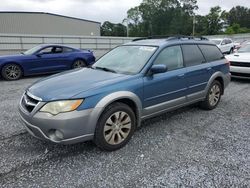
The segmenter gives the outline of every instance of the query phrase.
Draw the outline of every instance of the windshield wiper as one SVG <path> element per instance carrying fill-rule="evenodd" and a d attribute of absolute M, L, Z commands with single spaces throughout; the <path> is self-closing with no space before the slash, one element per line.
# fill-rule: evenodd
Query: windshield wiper
<path fill-rule="evenodd" d="M 103 70 L 107 72 L 118 73 L 116 71 L 105 67 L 93 67 L 91 68 Z"/>

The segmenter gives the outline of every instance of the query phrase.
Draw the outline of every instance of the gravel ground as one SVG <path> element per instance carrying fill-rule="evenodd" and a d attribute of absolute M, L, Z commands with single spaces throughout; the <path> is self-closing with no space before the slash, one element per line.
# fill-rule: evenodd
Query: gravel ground
<path fill-rule="evenodd" d="M 250 187 L 250 85 L 249 81 L 233 80 L 226 90 L 221 102 L 214 111 L 202 111 L 195 105 L 183 108 L 145 121 L 142 126 L 135 134 L 126 147 L 114 152 L 104 152 L 100 150 L 91 142 L 83 143 L 69 146 L 57 145 L 38 140 L 29 135 L 22 126 L 17 110 L 18 101 L 25 88 L 40 77 L 32 77 L 13 82 L 0 81 L 0 127 L 0 186 L 5 188 L 12 187 L 99 187 Z"/>

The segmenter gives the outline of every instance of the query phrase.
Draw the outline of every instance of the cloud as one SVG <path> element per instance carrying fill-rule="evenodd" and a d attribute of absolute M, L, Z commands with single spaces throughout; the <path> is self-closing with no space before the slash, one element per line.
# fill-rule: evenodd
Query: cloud
<path fill-rule="evenodd" d="M 234 7 L 238 5 L 243 6 L 250 8 L 250 1 L 248 0 L 208 0 L 197 0 L 197 3 L 199 7 L 199 10 L 196 12 L 199 14 L 204 15 L 209 13 L 211 7 L 220 6 L 222 9 L 223 10 L 229 11 L 232 7 Z"/>
<path fill-rule="evenodd" d="M 18 0 L 1 0 L 1 4 L 0 11 L 37 11 L 53 13 L 85 19 L 101 22 L 108 21 L 106 20 L 116 23 L 121 22 L 127 15 L 126 13 L 128 9 L 139 5 L 143 0 Z M 204 15 L 208 13 L 211 7 L 218 5 L 222 7 L 222 10 L 230 10 L 234 6 L 239 5 L 246 6 L 250 6 L 249 0 L 198 0 L 199 9 L 196 13 Z"/>
<path fill-rule="evenodd" d="M 1 6 L 0 11 L 37 11 L 54 13 L 81 18 L 83 19 L 87 19 L 95 21 L 103 22 L 107 20 L 117 23 L 122 21 L 126 16 L 127 10 L 132 7 L 139 5 L 143 0 L 104 0 L 106 1 L 100 0 L 88 0 L 90 1 L 84 0 L 24 0 L 20 1 L 12 0 L 1 0 Z"/>

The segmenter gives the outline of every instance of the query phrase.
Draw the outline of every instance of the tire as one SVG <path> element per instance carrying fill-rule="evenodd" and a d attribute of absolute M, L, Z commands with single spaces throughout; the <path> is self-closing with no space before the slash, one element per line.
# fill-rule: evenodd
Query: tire
<path fill-rule="evenodd" d="M 11 81 L 20 79 L 22 77 L 23 73 L 22 69 L 19 65 L 12 63 L 11 64 L 7 64 L 4 66 L 3 67 L 1 71 L 1 74 L 4 79 L 7 80 Z"/>
<path fill-rule="evenodd" d="M 131 108 L 127 105 L 123 103 L 117 102 L 108 106 L 101 115 L 97 124 L 95 132 L 94 141 L 95 143 L 100 149 L 108 151 L 113 151 L 119 149 L 127 144 L 128 142 L 131 138 L 135 130 L 136 126 L 136 120 L 135 115 Z"/>
<path fill-rule="evenodd" d="M 221 83 L 218 81 L 217 80 L 213 81 L 213 82 L 209 88 L 208 92 L 206 96 L 206 99 L 202 102 L 200 103 L 200 107 L 203 109 L 207 110 L 211 110 L 215 108 L 216 108 L 220 101 L 222 93 L 223 93 Z"/>
<path fill-rule="evenodd" d="M 85 61 L 81 59 L 78 59 L 74 61 L 72 65 L 72 67 L 73 69 L 78 68 L 86 67 L 87 65 Z"/>

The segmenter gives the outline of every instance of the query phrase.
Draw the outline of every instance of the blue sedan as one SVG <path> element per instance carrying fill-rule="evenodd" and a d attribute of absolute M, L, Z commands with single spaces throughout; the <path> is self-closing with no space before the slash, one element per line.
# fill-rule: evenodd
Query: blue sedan
<path fill-rule="evenodd" d="M 59 45 L 52 45 L 44 44 L 35 47 L 23 53 L 15 55 L 4 56 L 0 56 L 0 65 L 1 75 L 4 79 L 9 80 L 16 80 L 24 76 L 30 75 L 52 73 L 59 72 L 75 68 L 85 67 L 91 65 L 95 62 L 95 58 L 92 52 L 88 50 L 84 50 L 76 49 L 71 47 Z"/>

